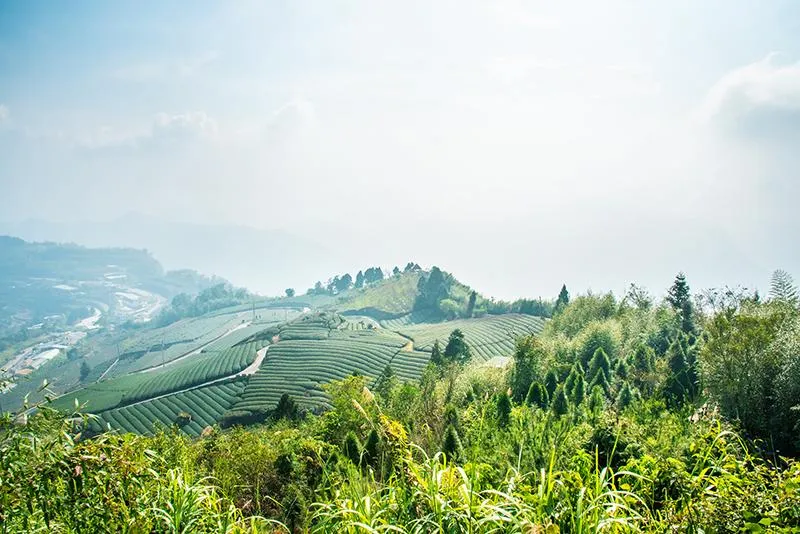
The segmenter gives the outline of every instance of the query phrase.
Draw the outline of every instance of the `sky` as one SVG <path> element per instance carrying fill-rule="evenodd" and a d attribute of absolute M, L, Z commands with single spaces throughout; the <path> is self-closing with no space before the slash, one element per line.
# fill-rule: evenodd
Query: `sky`
<path fill-rule="evenodd" d="M 163 221 L 228 226 L 235 241 L 237 225 L 278 232 L 320 244 L 330 255 L 310 259 L 321 277 L 374 264 L 437 264 L 488 295 L 555 297 L 563 282 L 574 291 L 622 290 L 634 281 L 661 295 L 681 269 L 695 288 L 734 285 L 765 288 L 771 272 L 780 267 L 800 277 L 800 252 L 793 241 L 800 227 L 800 3 L 793 1 L 704 0 L 571 2 L 473 1 L 233 2 L 5 2 L 0 5 L 0 223 L 21 225 L 28 220 L 105 222 L 134 212 Z M 282 271 L 231 280 L 269 293 L 287 285 L 310 286 L 305 264 L 301 281 Z"/>

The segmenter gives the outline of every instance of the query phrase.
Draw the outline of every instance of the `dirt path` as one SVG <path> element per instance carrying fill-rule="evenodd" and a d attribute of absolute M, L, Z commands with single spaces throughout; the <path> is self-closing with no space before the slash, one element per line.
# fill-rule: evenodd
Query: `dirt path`
<path fill-rule="evenodd" d="M 182 389 L 164 394 L 121 406 L 119 408 L 129 407 L 134 406 L 181 393 L 208 386 L 213 384 L 230 380 L 243 376 L 249 376 L 255 374 L 258 370 L 264 359 L 268 350 L 268 346 L 257 351 L 257 355 L 253 363 L 246 368 L 236 373 Z"/>

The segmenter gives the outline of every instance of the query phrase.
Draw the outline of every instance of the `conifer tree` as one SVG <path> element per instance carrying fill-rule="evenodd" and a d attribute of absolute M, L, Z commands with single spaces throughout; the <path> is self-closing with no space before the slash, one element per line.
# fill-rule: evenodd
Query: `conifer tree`
<path fill-rule="evenodd" d="M 561 416 L 567 414 L 569 410 L 569 402 L 564 390 L 563 386 L 559 386 L 556 390 L 554 399 L 553 400 L 551 408 L 553 412 L 556 416 Z"/>
<path fill-rule="evenodd" d="M 596 413 L 604 407 L 606 398 L 604 390 L 599 386 L 595 386 L 590 389 L 591 392 L 589 398 L 588 404 L 590 412 Z"/>
<path fill-rule="evenodd" d="M 436 366 L 440 366 L 444 364 L 443 356 L 438 338 L 434 343 L 432 349 L 430 362 Z"/>
<path fill-rule="evenodd" d="M 361 462 L 362 447 L 360 441 L 353 431 L 350 431 L 346 436 L 343 445 L 343 452 L 348 459 L 358 466 Z"/>
<path fill-rule="evenodd" d="M 450 462 L 456 462 L 463 457 L 463 447 L 457 430 L 452 426 L 448 426 L 446 429 L 442 447 L 442 451 Z"/>
<path fill-rule="evenodd" d="M 667 356 L 668 374 L 664 386 L 664 393 L 668 403 L 672 406 L 681 406 L 688 400 L 691 390 L 690 378 L 683 344 L 677 338 L 671 344 L 667 352 Z"/>
<path fill-rule="evenodd" d="M 464 363 L 470 360 L 471 356 L 470 348 L 466 342 L 463 332 L 459 329 L 455 329 L 451 333 L 444 351 L 444 358 L 448 361 Z"/>
<path fill-rule="evenodd" d="M 574 385 L 571 397 L 570 397 L 572 402 L 575 406 L 579 406 L 584 400 L 586 392 L 586 384 L 582 374 L 578 376 Z"/>
<path fill-rule="evenodd" d="M 477 295 L 476 291 L 473 290 L 470 294 L 465 315 L 467 319 L 473 317 L 474 310 L 476 303 Z"/>
<path fill-rule="evenodd" d="M 633 392 L 628 382 L 625 382 L 618 395 L 616 402 L 617 409 L 621 411 L 628 407 L 632 402 L 634 398 Z"/>
<path fill-rule="evenodd" d="M 455 405 L 451 404 L 446 404 L 443 416 L 444 422 L 444 427 L 450 426 L 454 427 L 457 431 L 461 432 L 460 419 L 459 414 L 457 409 Z"/>
<path fill-rule="evenodd" d="M 549 402 L 549 398 L 546 388 L 539 382 L 533 382 L 530 387 L 526 397 L 526 403 L 530 406 L 534 406 L 543 409 L 547 409 Z"/>
<path fill-rule="evenodd" d="M 554 314 L 560 313 L 569 303 L 570 298 L 569 293 L 567 289 L 565 284 L 563 284 L 556 301 L 554 308 Z"/>
<path fill-rule="evenodd" d="M 545 377 L 545 386 L 549 399 L 553 399 L 556 390 L 558 385 L 558 377 L 555 370 L 551 369 L 547 373 Z"/>
<path fill-rule="evenodd" d="M 364 462 L 374 467 L 377 467 L 380 457 L 380 438 L 376 430 L 374 428 L 369 434 L 363 450 L 363 454 Z"/>
<path fill-rule="evenodd" d="M 501 428 L 505 428 L 509 425 L 512 408 L 511 400 L 507 392 L 503 391 L 497 395 L 496 406 L 496 412 L 498 424 Z"/>
<path fill-rule="evenodd" d="M 589 364 L 588 376 L 590 383 L 594 383 L 596 381 L 598 374 L 602 371 L 605 376 L 605 382 L 610 384 L 611 372 L 611 366 L 610 361 L 605 351 L 600 347 L 595 352 Z"/>

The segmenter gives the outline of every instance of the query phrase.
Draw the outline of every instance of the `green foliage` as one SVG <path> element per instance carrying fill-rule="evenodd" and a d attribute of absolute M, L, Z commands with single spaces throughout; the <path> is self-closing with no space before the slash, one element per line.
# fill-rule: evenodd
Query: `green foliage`
<path fill-rule="evenodd" d="M 354 432 L 350 431 L 346 436 L 342 446 L 342 451 L 347 458 L 357 466 L 361 464 L 362 458 L 362 446 L 360 441 Z"/>
<path fill-rule="evenodd" d="M 545 379 L 545 387 L 548 398 L 553 399 L 559 382 L 557 373 L 554 369 L 550 369 L 546 374 Z"/>
<path fill-rule="evenodd" d="M 793 279 L 789 273 L 783 270 L 779 269 L 774 271 L 771 279 L 769 296 L 771 300 L 784 303 L 794 307 L 798 306 L 798 289 L 795 285 Z"/>
<path fill-rule="evenodd" d="M 380 442 L 380 437 L 376 429 L 372 429 L 369 433 L 363 448 L 363 461 L 368 465 L 375 467 L 377 467 L 381 457 Z"/>
<path fill-rule="evenodd" d="M 591 322 L 601 322 L 614 317 L 617 311 L 617 303 L 611 292 L 603 295 L 583 295 L 571 300 L 567 306 L 559 313 L 555 315 L 547 327 L 554 331 L 562 332 L 570 338 L 574 338 L 586 328 Z"/>
<path fill-rule="evenodd" d="M 445 361 L 461 363 L 465 363 L 470 360 L 471 356 L 470 346 L 465 342 L 463 331 L 456 329 L 451 332 L 443 354 Z"/>
<path fill-rule="evenodd" d="M 666 299 L 679 319 L 679 329 L 686 334 L 694 333 L 696 328 L 694 322 L 694 312 L 691 299 L 690 289 L 686 280 L 684 273 L 679 272 L 667 295 Z"/>
<path fill-rule="evenodd" d="M 437 366 L 442 366 L 445 362 L 444 357 L 442 353 L 438 339 L 434 341 L 432 348 L 430 362 Z"/>
<path fill-rule="evenodd" d="M 593 358 L 598 350 L 602 350 L 609 360 L 615 360 L 618 354 L 619 344 L 617 337 L 610 324 L 606 323 L 591 323 L 581 334 L 578 339 L 577 359 L 585 369 L 589 369 Z"/>
<path fill-rule="evenodd" d="M 496 396 L 496 416 L 499 427 L 504 428 L 509 426 L 512 408 L 511 400 L 507 392 L 503 391 Z"/>
<path fill-rule="evenodd" d="M 526 403 L 530 406 L 534 406 L 544 410 L 549 406 L 549 396 L 547 391 L 543 385 L 539 382 L 533 382 L 530 387 L 526 399 Z"/>
<path fill-rule="evenodd" d="M 667 353 L 667 362 L 668 372 L 664 386 L 664 393 L 665 397 L 672 406 L 677 407 L 681 406 L 686 402 L 692 399 L 692 394 L 695 388 L 691 381 L 692 374 L 686 358 L 685 345 L 680 339 L 676 339 L 670 346 Z"/>
<path fill-rule="evenodd" d="M 514 400 L 519 403 L 524 400 L 533 382 L 542 378 L 547 360 L 547 353 L 539 340 L 534 336 L 525 336 L 517 339 L 515 350 L 513 356 L 513 365 L 510 377 L 510 385 Z"/>
<path fill-rule="evenodd" d="M 558 314 L 562 312 L 570 302 L 570 296 L 565 284 L 563 284 L 556 301 L 554 309 L 554 313 Z"/>
<path fill-rule="evenodd" d="M 558 386 L 555 392 L 553 399 L 551 408 L 554 415 L 558 417 L 565 415 L 569 412 L 569 401 L 563 386 Z"/>
<path fill-rule="evenodd" d="M 81 362 L 80 373 L 80 380 L 83 381 L 88 377 L 91 371 L 91 368 L 88 363 L 85 360 Z"/>
<path fill-rule="evenodd" d="M 625 382 L 620 390 L 619 394 L 616 401 L 616 405 L 619 410 L 623 410 L 627 408 L 633 401 L 635 399 L 635 395 L 629 383 Z"/>
<path fill-rule="evenodd" d="M 271 416 L 276 420 L 286 419 L 291 421 L 297 419 L 300 415 L 300 411 L 292 396 L 285 392 L 280 398 L 276 407 Z"/>
<path fill-rule="evenodd" d="M 457 430 L 454 426 L 448 425 L 446 428 L 444 438 L 442 445 L 442 451 L 451 462 L 456 462 L 463 458 L 464 454 L 462 443 Z"/>

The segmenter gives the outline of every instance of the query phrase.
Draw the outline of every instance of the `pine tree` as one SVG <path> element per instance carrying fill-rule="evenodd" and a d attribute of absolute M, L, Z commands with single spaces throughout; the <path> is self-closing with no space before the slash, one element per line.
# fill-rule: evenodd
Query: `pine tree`
<path fill-rule="evenodd" d="M 391 365 L 387 364 L 381 374 L 376 381 L 374 389 L 384 401 L 388 401 L 391 395 L 391 393 L 396 383 L 395 375 Z"/>
<path fill-rule="evenodd" d="M 290 420 L 294 420 L 298 418 L 299 410 L 295 402 L 288 393 L 283 393 L 275 409 L 272 414 L 273 419 L 278 420 L 285 419 Z"/>
<path fill-rule="evenodd" d="M 507 392 L 503 391 L 497 395 L 496 406 L 496 412 L 498 424 L 501 428 L 505 428 L 509 425 L 512 408 L 511 400 Z"/>
<path fill-rule="evenodd" d="M 354 287 L 357 288 L 362 288 L 364 285 L 364 275 L 362 271 L 358 271 L 358 272 L 355 279 Z"/>
<path fill-rule="evenodd" d="M 567 414 L 569 411 L 569 402 L 564 390 L 563 386 L 559 386 L 556 390 L 554 399 L 553 400 L 551 408 L 553 412 L 556 416 L 561 416 Z"/>
<path fill-rule="evenodd" d="M 81 363 L 80 370 L 80 381 L 83 382 L 87 378 L 91 371 L 91 368 L 85 360 Z"/>
<path fill-rule="evenodd" d="M 432 349 L 430 362 L 436 366 L 440 366 L 444 364 L 444 360 L 443 355 L 441 351 L 439 340 L 438 339 L 434 341 Z"/>
<path fill-rule="evenodd" d="M 530 406 L 534 406 L 543 409 L 547 409 L 549 402 L 549 397 L 546 389 L 540 382 L 533 382 L 530 387 L 526 397 L 526 403 Z"/>
<path fill-rule="evenodd" d="M 577 376 L 578 377 L 574 385 L 571 397 L 572 402 L 576 406 L 578 406 L 584 401 L 586 392 L 586 384 L 582 374 Z"/>
<path fill-rule="evenodd" d="M 630 386 L 628 382 L 625 382 L 618 395 L 616 402 L 617 409 L 621 411 L 628 407 L 632 403 L 634 399 L 634 395 Z"/>
<path fill-rule="evenodd" d="M 604 390 L 599 386 L 595 386 L 590 389 L 591 393 L 589 397 L 588 405 L 591 412 L 596 413 L 603 409 L 605 405 L 605 401 L 606 397 Z"/>
<path fill-rule="evenodd" d="M 558 377 L 554 369 L 550 369 L 547 373 L 545 377 L 545 388 L 549 399 L 553 399 L 556 390 L 558 385 Z"/>
<path fill-rule="evenodd" d="M 465 315 L 467 319 L 473 317 L 474 310 L 476 303 L 477 295 L 476 291 L 472 291 L 470 294 L 467 307 Z"/>
<path fill-rule="evenodd" d="M 363 449 L 364 462 L 376 468 L 380 459 L 380 439 L 377 432 L 374 428 L 369 434 Z"/>
<path fill-rule="evenodd" d="M 611 381 L 609 376 L 605 370 L 601 366 L 592 379 L 589 384 L 589 388 L 590 390 L 596 387 L 600 388 L 604 391 L 606 395 L 610 395 L 610 389 Z"/>
<path fill-rule="evenodd" d="M 624 380 L 628 378 L 629 374 L 628 367 L 624 361 L 620 359 L 617 364 L 615 371 L 615 377 L 619 380 Z"/>
<path fill-rule="evenodd" d="M 664 393 L 669 405 L 677 407 L 683 405 L 689 397 L 690 393 L 690 379 L 683 345 L 678 338 L 672 342 L 667 352 L 668 375 L 665 382 L 664 389 Z"/>
<path fill-rule="evenodd" d="M 461 432 L 460 419 L 459 414 L 456 406 L 451 403 L 445 406 L 443 417 L 445 427 L 450 426 L 454 427 L 457 431 Z"/>
<path fill-rule="evenodd" d="M 681 331 L 687 334 L 694 333 L 696 329 L 694 323 L 694 313 L 691 300 L 690 289 L 683 272 L 679 272 L 672 286 L 669 290 L 666 299 L 673 309 L 679 320 Z"/>
<path fill-rule="evenodd" d="M 452 426 L 448 426 L 446 429 L 442 447 L 442 451 L 450 462 L 456 462 L 463 457 L 463 447 L 457 430 Z"/>
<path fill-rule="evenodd" d="M 556 301 L 554 308 L 554 315 L 561 312 L 569 303 L 570 298 L 569 293 L 567 289 L 565 284 L 563 284 Z"/>
<path fill-rule="evenodd" d="M 798 304 L 798 289 L 794 284 L 793 279 L 789 273 L 781 269 L 777 269 L 772 275 L 769 295 L 771 300 L 777 301 L 789 304 L 796 307 Z"/>
<path fill-rule="evenodd" d="M 459 329 L 455 329 L 451 333 L 444 351 L 444 358 L 448 361 L 464 363 L 470 360 L 471 356 L 471 352 L 469 347 L 465 340 L 463 332 Z"/>
<path fill-rule="evenodd" d="M 346 435 L 343 447 L 343 452 L 347 458 L 349 458 L 356 466 L 360 465 L 362 448 L 360 441 L 353 431 L 351 431 Z"/>
<path fill-rule="evenodd" d="M 566 395 L 570 398 L 572 398 L 574 388 L 579 376 L 583 373 L 577 373 L 575 366 L 573 366 L 564 383 L 564 387 Z"/>
<path fill-rule="evenodd" d="M 611 363 L 605 351 L 600 347 L 595 352 L 589 364 L 588 376 L 590 383 L 594 383 L 600 371 L 604 373 L 606 382 L 610 384 L 611 372 Z"/>

